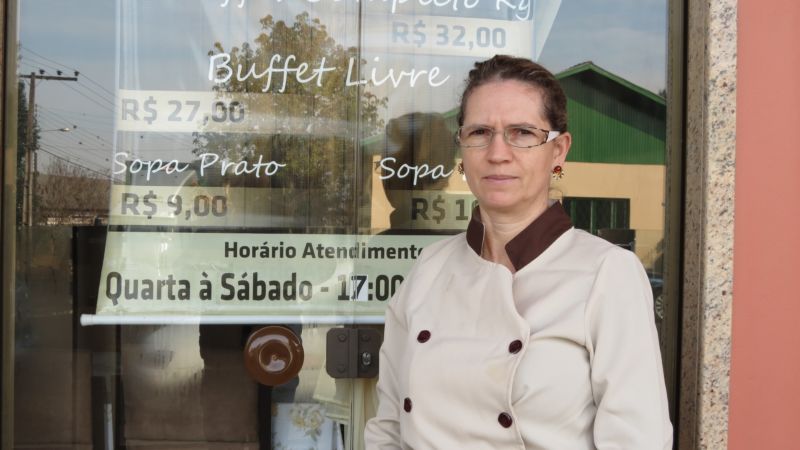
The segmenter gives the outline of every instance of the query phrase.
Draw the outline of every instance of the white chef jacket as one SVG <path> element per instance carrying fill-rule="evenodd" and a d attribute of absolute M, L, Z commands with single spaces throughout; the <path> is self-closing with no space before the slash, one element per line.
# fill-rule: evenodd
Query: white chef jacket
<path fill-rule="evenodd" d="M 381 349 L 378 387 L 379 405 L 377 415 L 365 426 L 366 449 L 671 449 L 672 433 L 648 278 L 635 254 L 573 227 L 560 204 L 555 203 L 505 247 L 517 273 L 480 257 L 484 230 L 476 210 L 467 232 L 427 246 L 387 309 L 384 341 Z"/>

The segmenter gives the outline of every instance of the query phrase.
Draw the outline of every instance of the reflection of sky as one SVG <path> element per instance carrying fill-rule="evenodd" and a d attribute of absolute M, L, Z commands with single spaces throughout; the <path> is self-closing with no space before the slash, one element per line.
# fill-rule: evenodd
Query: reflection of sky
<path fill-rule="evenodd" d="M 611 72 L 654 92 L 664 89 L 666 72 L 666 48 L 667 6 L 665 0 L 568 0 L 563 2 L 539 61 L 552 70 L 558 72 L 581 62 L 590 61 Z"/>
<path fill-rule="evenodd" d="M 43 69 L 50 75 L 56 75 L 56 70 L 62 70 L 64 76 L 73 76 L 72 69 L 80 71 L 79 81 L 36 81 L 36 99 L 39 126 L 43 130 L 40 136 L 41 148 L 38 157 L 40 170 L 59 158 L 95 171 L 107 173 L 110 165 L 105 159 L 110 158 L 113 136 L 114 51 L 115 7 L 114 2 L 99 0 L 82 1 L 79 8 L 75 2 L 52 0 L 31 0 L 19 2 L 19 73 L 27 73 Z M 51 131 L 75 125 L 79 126 L 71 132 Z"/>
<path fill-rule="evenodd" d="M 53 154 L 105 172 L 113 135 L 113 92 L 116 88 L 115 78 L 117 2 L 105 0 L 83 0 L 77 8 L 74 3 L 57 0 L 28 0 L 20 3 L 21 72 L 28 73 L 43 68 L 50 74 L 66 66 L 81 71 L 80 82 L 37 81 L 37 100 L 41 129 L 46 130 L 78 125 L 78 129 L 67 133 L 46 131 L 41 135 L 47 152 L 40 157 L 44 166 Z M 270 12 L 279 19 L 290 19 L 307 9 L 312 18 L 319 17 L 337 42 L 346 47 L 356 45 L 358 38 L 354 11 L 359 2 L 321 0 L 316 3 L 301 1 L 247 0 L 245 8 L 220 8 L 221 0 L 184 1 L 120 0 L 125 26 L 120 83 L 127 88 L 171 90 L 209 90 L 207 52 L 220 40 L 226 49 L 252 41 L 261 32 L 258 20 Z M 559 71 L 589 59 L 607 70 L 653 91 L 664 88 L 666 56 L 666 0 L 567 0 L 562 3 L 539 60 L 552 70 Z M 446 111 L 456 105 L 464 77 L 474 58 L 454 56 L 379 54 L 383 67 L 428 69 L 436 65 L 451 78 L 446 84 L 437 89 L 372 89 L 376 94 L 390 98 L 385 120 L 413 111 Z M 150 140 L 152 149 L 191 148 L 188 134 L 164 133 L 141 136 L 142 141 Z M 409 0 L 398 13 L 433 14 Z M 388 7 L 380 2 L 362 2 L 372 12 Z M 469 15 L 475 14 L 496 2 L 483 0 Z M 375 54 L 365 54 L 369 67 Z M 501 14 L 488 9 L 494 18 Z"/>

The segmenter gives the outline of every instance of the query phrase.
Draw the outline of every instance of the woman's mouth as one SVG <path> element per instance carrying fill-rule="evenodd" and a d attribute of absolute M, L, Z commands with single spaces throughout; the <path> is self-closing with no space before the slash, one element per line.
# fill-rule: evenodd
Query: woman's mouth
<path fill-rule="evenodd" d="M 498 174 L 496 175 L 489 175 L 484 177 L 485 180 L 493 182 L 500 182 L 512 180 L 516 178 L 516 177 L 510 175 L 506 175 Z"/>

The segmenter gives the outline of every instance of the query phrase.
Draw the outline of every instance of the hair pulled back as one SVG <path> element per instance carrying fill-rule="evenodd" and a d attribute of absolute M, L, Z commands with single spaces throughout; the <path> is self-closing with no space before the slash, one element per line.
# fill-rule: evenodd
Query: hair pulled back
<path fill-rule="evenodd" d="M 475 63 L 475 67 L 469 72 L 466 82 L 466 86 L 462 94 L 458 119 L 459 126 L 463 125 L 466 104 L 473 91 L 480 86 L 495 81 L 515 80 L 526 84 L 540 92 L 543 99 L 544 116 L 550 123 L 551 130 L 563 132 L 567 130 L 567 101 L 563 89 L 553 74 L 542 66 L 528 59 L 503 55 L 496 55 L 490 59 Z"/>

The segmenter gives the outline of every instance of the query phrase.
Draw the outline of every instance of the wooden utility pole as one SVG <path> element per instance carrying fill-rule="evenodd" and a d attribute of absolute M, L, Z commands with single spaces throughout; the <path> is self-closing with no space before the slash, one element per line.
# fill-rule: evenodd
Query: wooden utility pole
<path fill-rule="evenodd" d="M 35 163 L 36 155 L 35 149 L 33 143 L 35 111 L 35 88 L 37 79 L 42 80 L 78 81 L 77 72 L 75 77 L 53 76 L 42 73 L 38 74 L 32 72 L 28 75 L 20 75 L 19 78 L 26 78 L 30 79 L 29 100 L 27 115 L 26 140 L 25 161 L 25 174 L 23 198 L 23 225 L 33 225 L 33 198 L 35 194 L 36 183 L 34 178 L 38 172 L 38 168 Z"/>

